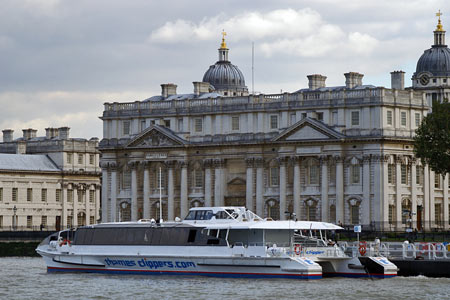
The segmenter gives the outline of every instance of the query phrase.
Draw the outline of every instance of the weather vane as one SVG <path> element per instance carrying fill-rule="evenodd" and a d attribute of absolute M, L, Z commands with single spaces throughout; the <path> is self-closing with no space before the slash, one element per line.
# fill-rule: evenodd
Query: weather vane
<path fill-rule="evenodd" d="M 439 31 L 443 31 L 443 28 L 441 22 L 441 18 L 439 18 L 443 15 L 440 11 L 440 8 L 437 14 L 436 12 L 436 16 L 438 17 L 438 22 L 437 29 L 435 30 Z"/>
<path fill-rule="evenodd" d="M 223 29 L 222 31 L 222 39 L 221 48 L 226 48 L 227 46 L 226 47 L 225 36 L 227 35 L 225 31 Z"/>

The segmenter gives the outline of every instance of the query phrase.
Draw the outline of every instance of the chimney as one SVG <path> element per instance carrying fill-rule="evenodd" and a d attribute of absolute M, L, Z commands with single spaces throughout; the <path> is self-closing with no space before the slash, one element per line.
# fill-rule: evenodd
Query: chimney
<path fill-rule="evenodd" d="M 65 140 L 69 139 L 69 134 L 70 128 L 68 127 L 61 127 L 59 128 L 58 129 L 58 134 L 59 138 Z"/>
<path fill-rule="evenodd" d="M 50 139 L 54 138 L 58 136 L 58 129 L 56 128 L 48 127 L 50 128 L 45 128 L 46 132 L 46 139 Z"/>
<path fill-rule="evenodd" d="M 308 75 L 307 77 L 309 81 L 308 86 L 309 84 L 309 89 L 313 90 L 325 87 L 325 81 L 327 77 L 319 74 L 311 74 L 313 75 Z"/>
<path fill-rule="evenodd" d="M 28 140 L 36 137 L 37 130 L 30 128 L 26 129 L 21 130 L 23 131 L 23 138 L 26 140 Z"/>
<path fill-rule="evenodd" d="M 208 82 L 193 82 L 194 88 L 194 93 L 197 97 L 198 96 L 204 93 L 209 93 L 209 89 L 210 85 Z"/>
<path fill-rule="evenodd" d="M 18 141 L 16 144 L 16 154 L 26 154 L 26 142 L 24 141 Z"/>
<path fill-rule="evenodd" d="M 169 84 L 161 84 L 162 90 L 162 95 L 165 99 L 166 98 L 172 95 L 176 95 L 177 94 L 176 91 L 177 85 L 176 85 L 172 83 L 167 83 Z"/>
<path fill-rule="evenodd" d="M 401 71 L 394 71 L 390 73 L 391 75 L 391 88 L 394 89 L 400 90 L 404 90 L 404 76 L 405 72 L 400 70 Z"/>
<path fill-rule="evenodd" d="M 3 133 L 3 142 L 12 142 L 13 140 L 13 134 L 14 130 L 10 129 L 6 129 L 2 131 Z"/>
<path fill-rule="evenodd" d="M 362 79 L 364 75 L 356 72 L 350 72 L 344 74 L 346 79 L 346 87 L 349 88 L 353 88 L 357 86 L 361 86 L 362 84 Z"/>

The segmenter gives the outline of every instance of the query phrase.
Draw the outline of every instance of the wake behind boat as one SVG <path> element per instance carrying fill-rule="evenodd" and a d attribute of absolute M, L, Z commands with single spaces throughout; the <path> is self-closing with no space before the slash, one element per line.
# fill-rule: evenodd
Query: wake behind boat
<path fill-rule="evenodd" d="M 384 278 L 396 276 L 398 268 L 384 257 L 378 256 L 348 256 L 339 246 L 330 244 L 327 238 L 331 232 L 342 228 L 331 223 L 302 221 L 274 221 L 270 219 L 263 219 L 243 207 L 192 207 L 184 221 L 157 223 L 153 220 L 142 220 L 134 222 L 106 223 L 82 227 L 75 230 L 60 231 L 46 238 L 36 249 L 46 262 L 48 271 L 109 273 L 116 274 L 150 274 L 199 275 L 221 277 L 275 278 L 319 279 L 323 276 L 370 277 Z"/>

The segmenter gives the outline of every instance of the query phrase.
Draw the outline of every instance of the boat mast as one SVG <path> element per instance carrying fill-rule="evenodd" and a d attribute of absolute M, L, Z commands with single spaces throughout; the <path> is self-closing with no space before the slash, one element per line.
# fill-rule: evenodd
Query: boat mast
<path fill-rule="evenodd" d="M 160 193 L 159 198 L 159 220 L 161 224 L 162 222 L 162 170 L 160 166 L 159 171 L 159 189 Z"/>

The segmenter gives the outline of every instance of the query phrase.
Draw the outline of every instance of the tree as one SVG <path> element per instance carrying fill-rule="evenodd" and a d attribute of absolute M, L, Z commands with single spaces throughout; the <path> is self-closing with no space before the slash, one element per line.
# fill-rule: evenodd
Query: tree
<path fill-rule="evenodd" d="M 441 103 L 437 101 L 433 102 L 433 107 L 432 112 L 425 117 L 416 132 L 416 136 L 414 138 L 414 151 L 417 157 L 420 158 L 423 164 L 428 164 L 434 172 L 444 175 L 450 172 L 450 104 L 447 99 Z"/>

